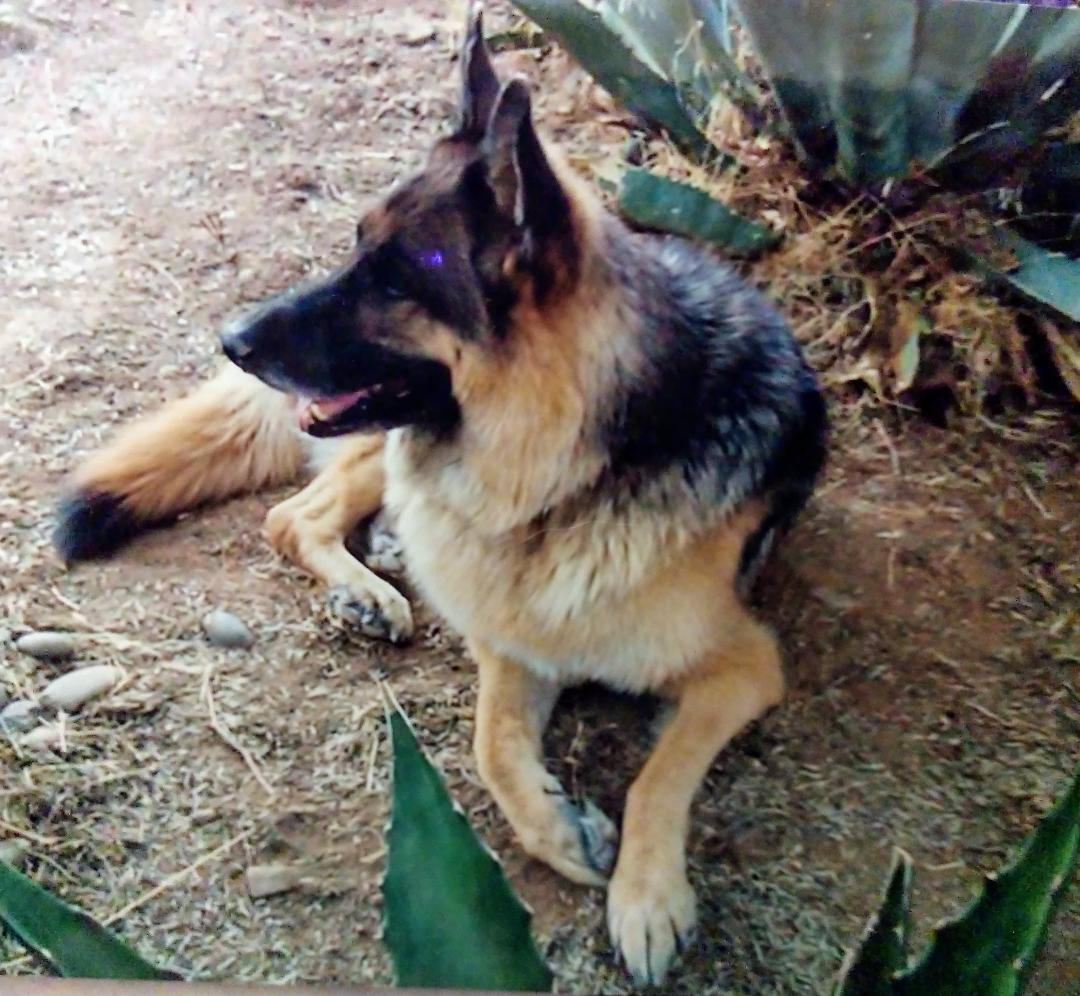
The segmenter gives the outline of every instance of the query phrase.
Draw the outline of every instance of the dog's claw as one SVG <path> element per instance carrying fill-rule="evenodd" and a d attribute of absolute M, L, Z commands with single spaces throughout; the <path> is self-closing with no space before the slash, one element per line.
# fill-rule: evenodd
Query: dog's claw
<path fill-rule="evenodd" d="M 357 590 L 348 586 L 339 586 L 328 590 L 329 610 L 346 624 L 356 628 L 365 635 L 397 644 L 405 643 L 412 637 L 413 623 L 410 607 L 406 599 L 391 588 L 392 595 L 377 595 L 371 591 Z"/>
<path fill-rule="evenodd" d="M 617 870 L 608 893 L 608 923 L 612 944 L 638 986 L 661 984 L 674 957 L 687 949 L 693 939 L 696 923 L 695 899 L 693 891 L 681 871 L 662 876 L 655 874 L 655 868 L 647 880 L 628 872 L 624 874 Z"/>

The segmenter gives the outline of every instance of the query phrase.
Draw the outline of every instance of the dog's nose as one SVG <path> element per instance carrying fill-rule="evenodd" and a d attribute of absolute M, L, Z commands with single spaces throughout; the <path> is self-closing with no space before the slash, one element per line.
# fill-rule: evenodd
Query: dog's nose
<path fill-rule="evenodd" d="M 245 368 L 245 361 L 249 360 L 254 352 L 255 347 L 250 334 L 250 329 L 242 326 L 222 333 L 220 339 L 222 349 L 229 360 L 241 368 Z"/>

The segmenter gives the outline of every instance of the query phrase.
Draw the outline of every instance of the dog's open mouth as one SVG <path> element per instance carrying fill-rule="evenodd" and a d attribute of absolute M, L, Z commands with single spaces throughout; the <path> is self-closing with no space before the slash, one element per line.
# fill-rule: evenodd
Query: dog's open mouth
<path fill-rule="evenodd" d="M 330 397 L 313 399 L 301 397 L 297 399 L 297 413 L 301 428 L 314 435 L 334 434 L 344 426 L 356 421 L 367 413 L 373 406 L 380 405 L 391 399 L 403 400 L 409 396 L 408 383 L 403 377 L 383 383 L 379 383 L 347 393 Z"/>
<path fill-rule="evenodd" d="M 421 414 L 444 405 L 449 397 L 449 384 L 443 368 L 433 364 L 413 371 L 408 375 L 394 376 L 349 392 L 323 397 L 297 396 L 295 402 L 298 421 L 302 430 L 315 437 L 330 437 L 359 431 L 391 427 L 414 421 Z"/>

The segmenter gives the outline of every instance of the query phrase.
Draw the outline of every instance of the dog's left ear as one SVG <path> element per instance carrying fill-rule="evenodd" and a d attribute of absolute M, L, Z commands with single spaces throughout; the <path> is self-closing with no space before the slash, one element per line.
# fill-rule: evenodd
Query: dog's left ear
<path fill-rule="evenodd" d="M 468 13 L 468 24 L 460 55 L 460 62 L 462 78 L 458 131 L 478 139 L 482 137 L 499 93 L 500 85 L 492 65 L 483 33 L 482 12 L 478 5 L 470 3 Z"/>
<path fill-rule="evenodd" d="M 569 200 L 547 158 L 532 121 L 529 88 L 523 77 L 515 77 L 506 84 L 499 93 L 491 113 L 483 143 L 483 152 L 490 186 L 501 214 L 518 227 L 527 229 L 533 237 L 542 240 L 562 226 L 569 211 Z"/>

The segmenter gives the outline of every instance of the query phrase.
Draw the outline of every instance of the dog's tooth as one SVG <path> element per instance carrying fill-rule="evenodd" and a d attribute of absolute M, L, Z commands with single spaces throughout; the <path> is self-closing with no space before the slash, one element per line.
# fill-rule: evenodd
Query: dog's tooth
<path fill-rule="evenodd" d="M 327 417 L 317 402 L 312 402 L 309 407 L 310 412 L 317 421 L 324 421 Z"/>

